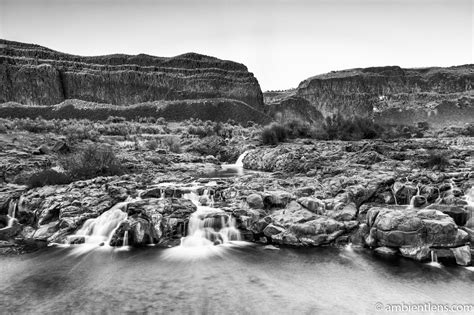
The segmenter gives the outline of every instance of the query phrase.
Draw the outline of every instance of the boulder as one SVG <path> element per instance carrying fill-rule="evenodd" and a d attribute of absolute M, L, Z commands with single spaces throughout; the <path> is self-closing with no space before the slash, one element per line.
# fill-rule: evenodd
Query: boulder
<path fill-rule="evenodd" d="M 297 202 L 303 206 L 303 207 L 316 214 L 323 214 L 325 207 L 325 203 L 320 200 L 316 198 L 306 197 L 302 197 L 297 200 Z"/>
<path fill-rule="evenodd" d="M 286 230 L 282 227 L 271 224 L 269 224 L 264 228 L 263 232 L 265 236 L 270 237 L 275 236 L 273 235 L 279 234 L 285 231 Z"/>
<path fill-rule="evenodd" d="M 383 246 L 396 247 L 410 247 L 423 245 L 443 247 L 450 247 L 462 245 L 469 239 L 469 235 L 465 232 L 458 229 L 452 218 L 438 210 L 426 209 L 421 210 L 413 209 L 397 210 L 393 209 L 373 207 L 367 212 L 367 223 L 371 228 L 371 241 L 379 244 Z"/>
<path fill-rule="evenodd" d="M 343 208 L 339 210 L 335 210 L 330 212 L 330 217 L 336 220 L 341 221 L 349 221 L 355 219 L 357 212 L 357 208 L 355 204 L 356 203 L 350 203 L 343 206 Z"/>
<path fill-rule="evenodd" d="M 282 208 L 286 206 L 293 198 L 292 194 L 288 192 L 284 191 L 267 191 L 262 194 L 263 198 L 263 201 L 266 207 L 271 208 Z"/>
<path fill-rule="evenodd" d="M 425 209 L 434 209 L 442 212 L 450 216 L 458 226 L 464 226 L 466 223 L 468 219 L 468 211 L 464 209 L 460 206 L 451 205 L 431 204 Z"/>
<path fill-rule="evenodd" d="M 250 208 L 257 209 L 261 209 L 264 207 L 263 198 L 258 194 L 249 194 L 251 195 L 247 196 L 246 200 Z"/>
<path fill-rule="evenodd" d="M 450 249 L 455 257 L 457 265 L 466 266 L 470 265 L 471 261 L 471 251 L 469 245 L 453 248 Z"/>
<path fill-rule="evenodd" d="M 404 247 L 400 247 L 399 250 L 402 256 L 413 259 L 419 261 L 423 261 L 429 259 L 431 254 L 431 250 L 429 246 L 406 246 Z"/>
<path fill-rule="evenodd" d="M 374 252 L 382 256 L 393 256 L 397 254 L 398 252 L 397 250 L 393 248 L 387 247 L 383 246 L 385 247 L 379 247 L 374 250 Z"/>

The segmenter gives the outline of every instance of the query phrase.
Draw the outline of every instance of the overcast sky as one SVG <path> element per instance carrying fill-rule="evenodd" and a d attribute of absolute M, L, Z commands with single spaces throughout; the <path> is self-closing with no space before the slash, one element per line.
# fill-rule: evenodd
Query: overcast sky
<path fill-rule="evenodd" d="M 138 54 L 143 53 L 160 56 L 174 56 L 191 51 L 244 63 L 257 78 L 263 90 L 295 88 L 304 78 L 334 70 L 367 66 L 398 65 L 406 67 L 443 66 L 473 63 L 473 10 L 471 0 L 367 0 L 363 1 L 349 0 L 143 0 L 0 0 L 0 38 L 38 44 L 64 52 L 82 55 L 100 55 L 114 53 Z"/>

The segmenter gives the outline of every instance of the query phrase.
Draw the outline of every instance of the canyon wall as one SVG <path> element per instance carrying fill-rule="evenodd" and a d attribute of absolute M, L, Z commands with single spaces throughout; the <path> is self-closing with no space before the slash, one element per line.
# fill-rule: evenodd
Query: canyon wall
<path fill-rule="evenodd" d="M 450 124 L 461 124 L 474 121 L 474 91 L 471 86 L 474 82 L 474 65 L 464 65 L 445 68 L 436 67 L 413 69 L 404 69 L 396 66 L 346 70 L 333 72 L 309 78 L 300 83 L 297 89 L 279 92 L 265 92 L 266 111 L 270 113 L 276 110 L 282 111 L 282 105 L 287 111 L 291 110 L 291 106 L 284 106 L 290 99 L 297 100 L 307 109 L 304 99 L 313 107 L 308 111 L 316 116 L 321 115 L 325 117 L 340 114 L 346 118 L 361 117 L 375 118 L 376 122 L 394 124 L 411 124 L 420 121 L 426 121 L 438 126 Z"/>
<path fill-rule="evenodd" d="M 13 102 L 26 105 L 54 105 L 69 99 L 74 99 L 104 104 L 127 105 L 158 101 L 175 101 L 213 99 L 227 100 L 231 104 L 242 102 L 257 110 L 263 109 L 263 96 L 257 80 L 243 64 L 222 60 L 212 57 L 191 53 L 168 58 L 151 56 L 142 54 L 134 56 L 121 54 L 89 57 L 76 56 L 58 52 L 41 46 L 4 40 L 0 40 L 0 103 Z M 228 117 L 235 119 L 240 117 Z"/>

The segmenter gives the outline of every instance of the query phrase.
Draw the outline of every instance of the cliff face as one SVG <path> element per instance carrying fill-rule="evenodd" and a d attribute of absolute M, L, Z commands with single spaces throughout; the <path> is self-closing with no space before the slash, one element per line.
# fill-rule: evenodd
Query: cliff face
<path fill-rule="evenodd" d="M 474 121 L 474 95 L 472 87 L 474 83 L 474 65 L 466 65 L 446 68 L 435 68 L 403 69 L 399 67 L 379 67 L 339 71 L 313 77 L 301 82 L 296 90 L 291 90 L 278 93 L 266 92 L 265 97 L 268 113 L 283 107 L 288 111 L 294 111 L 292 107 L 284 104 L 294 104 L 296 99 L 302 107 L 309 108 L 303 100 L 307 101 L 310 105 L 308 113 L 317 115 L 321 114 L 325 117 L 340 113 L 344 118 L 363 117 L 370 117 L 381 123 L 400 124 L 409 124 L 421 121 L 426 121 L 435 125 L 460 124 Z"/>
<path fill-rule="evenodd" d="M 68 99 L 76 99 L 93 102 L 121 105 L 127 105 L 160 100 L 172 101 L 177 100 L 192 100 L 221 98 L 243 102 L 258 110 L 263 107 L 263 96 L 257 80 L 244 65 L 207 56 L 191 53 L 169 58 L 156 57 L 147 55 L 112 55 L 92 57 L 84 57 L 65 54 L 36 45 L 0 40 L 0 104 L 10 101 L 30 105 L 51 105 L 60 103 Z"/>

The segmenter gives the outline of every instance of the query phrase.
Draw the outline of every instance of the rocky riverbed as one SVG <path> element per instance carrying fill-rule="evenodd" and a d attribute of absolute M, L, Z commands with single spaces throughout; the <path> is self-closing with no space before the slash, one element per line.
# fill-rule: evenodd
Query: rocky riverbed
<path fill-rule="evenodd" d="M 212 228 L 218 231 L 232 221 L 242 240 L 276 246 L 341 246 L 349 244 L 371 248 L 381 255 L 399 255 L 420 261 L 442 259 L 466 266 L 471 265 L 474 231 L 473 211 L 474 201 L 474 137 L 347 141 L 294 140 L 275 146 L 263 146 L 248 137 L 237 137 L 224 147 L 227 153 L 217 156 L 205 155 L 184 149 L 180 154 L 158 147 L 144 149 L 138 141 L 130 143 L 114 137 L 102 137 L 100 143 L 112 146 L 117 156 L 128 171 L 121 175 L 96 177 L 67 184 L 36 187 L 22 185 L 21 179 L 35 170 L 47 167 L 59 169 L 58 158 L 62 150 L 69 151 L 68 144 L 55 134 L 39 134 L 20 131 L 11 131 L 1 136 L 2 149 L 0 157 L 4 181 L 0 189 L 0 251 L 4 254 L 17 254 L 53 244 L 79 244 L 87 242 L 87 226 L 97 224 L 98 219 L 117 211 L 119 219 L 110 230 L 110 237 L 98 244 L 109 246 L 143 246 L 152 244 L 166 247 L 179 245 L 181 238 L 188 235 L 190 217 L 200 206 L 210 206 L 220 211 L 206 212 L 204 220 L 218 218 L 222 225 L 213 223 Z M 232 173 L 219 171 L 244 151 L 241 161 L 244 168 Z M 432 165 L 433 151 L 443 155 L 445 162 Z M 181 140 L 191 146 L 199 139 L 186 140 Z M 195 200 L 190 200 L 189 193 L 194 193 Z M 234 170 L 242 166 L 232 165 Z"/>

